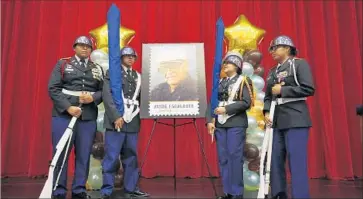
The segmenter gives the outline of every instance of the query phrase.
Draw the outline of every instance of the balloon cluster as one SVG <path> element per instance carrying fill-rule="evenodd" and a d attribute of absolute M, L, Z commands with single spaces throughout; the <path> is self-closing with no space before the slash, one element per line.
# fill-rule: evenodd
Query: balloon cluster
<path fill-rule="evenodd" d="M 245 189 L 250 190 L 257 190 L 259 185 L 259 174 L 260 152 L 264 136 L 264 129 L 265 127 L 263 111 L 263 100 L 265 93 L 261 90 L 265 87 L 265 83 L 262 77 L 254 73 L 254 67 L 247 61 L 243 63 L 242 73 L 250 78 L 252 81 L 254 89 L 254 106 L 250 108 L 247 112 L 248 118 L 248 127 L 247 131 L 246 142 L 244 146 L 244 152 L 243 152 L 245 160 L 243 170 Z"/>
<path fill-rule="evenodd" d="M 103 181 L 102 172 L 102 166 L 101 162 L 104 156 L 104 135 L 105 129 L 103 126 L 104 114 L 105 112 L 104 107 L 102 102 L 98 107 L 97 129 L 96 138 L 92 147 L 91 155 L 90 160 L 90 168 L 87 182 L 86 186 L 87 190 L 99 190 L 102 186 Z M 123 169 L 119 160 L 116 166 L 118 172 L 116 173 L 115 178 L 115 186 L 118 187 L 122 186 L 123 174 Z"/>
<path fill-rule="evenodd" d="M 241 14 L 233 24 L 225 29 L 225 38 L 228 42 L 228 51 L 233 51 L 240 52 L 243 56 L 244 60 L 242 70 L 242 75 L 248 76 L 252 80 L 254 91 L 253 90 L 254 100 L 254 106 L 247 111 L 248 119 L 248 125 L 246 143 L 245 143 L 243 152 L 245 161 L 243 167 L 243 177 L 246 190 L 257 190 L 259 187 L 259 175 L 260 153 L 264 136 L 264 131 L 265 127 L 263 111 L 263 101 L 265 94 L 262 90 L 264 89 L 265 83 L 263 78 L 264 74 L 264 69 L 261 65 L 262 57 L 262 53 L 256 49 L 263 39 L 265 32 L 266 31 L 251 24 L 245 16 Z M 222 78 L 225 74 L 221 74 Z"/>
<path fill-rule="evenodd" d="M 93 51 L 90 56 L 90 60 L 95 63 L 102 67 L 103 71 L 106 72 L 109 68 L 109 58 L 108 54 L 101 50 L 97 49 Z"/>
<path fill-rule="evenodd" d="M 99 190 L 102 186 L 103 181 L 102 172 L 102 166 L 101 162 L 104 156 L 104 143 L 103 145 L 104 135 L 105 130 L 103 127 L 104 107 L 101 103 L 98 107 L 99 111 L 98 112 L 97 125 L 97 129 L 96 138 L 92 147 L 91 155 L 90 160 L 90 168 L 87 182 L 86 186 L 87 190 Z"/>

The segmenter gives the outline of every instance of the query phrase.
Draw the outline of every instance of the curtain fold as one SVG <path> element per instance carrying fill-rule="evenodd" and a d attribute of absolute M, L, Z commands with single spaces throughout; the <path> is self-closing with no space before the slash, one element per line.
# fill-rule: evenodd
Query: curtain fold
<path fill-rule="evenodd" d="M 299 57 L 306 59 L 311 66 L 316 87 L 315 96 L 309 99 L 308 103 L 313 122 L 309 140 L 309 175 L 313 178 L 325 177 L 333 179 L 349 179 L 362 176 L 362 136 L 359 124 L 359 119 L 355 114 L 355 106 L 362 103 L 362 1 L 275 1 L 269 0 L 251 1 L 173 1 L 51 1 L 27 0 L 29 1 L 2 1 L 1 26 L 1 87 L 2 91 L 1 100 L 2 123 L 1 128 L 1 158 L 2 176 L 32 176 L 46 174 L 51 156 L 51 102 L 47 92 L 47 84 L 52 70 L 58 59 L 73 55 L 72 45 L 75 38 L 80 35 L 88 35 L 89 31 L 106 23 L 106 13 L 112 2 L 121 9 L 121 25 L 136 31 L 135 39 L 129 44 L 142 56 L 142 43 L 183 43 L 204 42 L 207 95 L 210 96 L 215 40 L 215 23 L 221 15 L 227 28 L 239 15 L 244 14 L 252 24 L 266 30 L 267 34 L 259 47 L 264 56 L 262 64 L 266 72 L 275 64 L 267 52 L 270 40 L 281 34 L 289 35 L 293 40 L 299 51 Z M 174 176 L 174 157 L 177 161 L 176 177 L 195 177 L 209 176 L 201 154 L 196 132 L 193 125 L 177 127 L 176 134 L 176 158 L 174 152 L 172 127 L 157 125 L 145 166 L 142 171 L 143 177 L 166 176 Z M 215 143 L 211 144 L 203 119 L 197 119 L 197 125 L 202 137 L 206 154 L 214 176 L 219 176 Z M 143 155 L 153 123 L 153 120 L 143 120 L 139 141 L 139 159 Z M 141 72 L 141 59 L 138 60 L 134 68 Z M 73 154 L 70 161 L 71 172 L 74 166 Z M 178 118 L 177 123 L 187 122 Z"/>

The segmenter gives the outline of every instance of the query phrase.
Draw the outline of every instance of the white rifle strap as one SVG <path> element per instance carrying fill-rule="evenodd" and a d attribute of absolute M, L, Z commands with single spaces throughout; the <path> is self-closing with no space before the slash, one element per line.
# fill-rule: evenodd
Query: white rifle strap
<path fill-rule="evenodd" d="M 127 123 L 131 122 L 134 117 L 138 114 L 140 110 L 139 105 L 135 103 L 136 101 L 136 99 L 139 94 L 141 86 L 141 77 L 139 73 L 137 73 L 137 84 L 136 89 L 133 96 L 131 100 L 132 102 L 132 103 L 129 108 L 127 103 L 125 103 L 128 99 L 127 100 L 124 96 L 124 94 L 122 91 L 122 95 L 124 102 L 124 106 L 125 112 L 124 117 L 124 121 Z M 136 104 L 137 107 L 135 111 L 133 111 Z"/>
<path fill-rule="evenodd" d="M 235 96 L 240 85 L 241 84 L 244 77 L 243 76 L 239 76 L 237 80 L 233 86 L 232 90 L 230 94 L 227 102 L 226 105 L 230 104 L 235 103 L 233 100 Z M 222 115 L 218 115 L 218 121 L 220 124 L 224 124 L 227 120 L 228 119 L 234 115 L 235 114 L 231 115 L 224 114 Z M 219 106 L 223 106 L 224 105 L 223 103 L 225 102 L 221 102 L 220 101 Z"/>
<path fill-rule="evenodd" d="M 229 97 L 228 101 L 233 101 L 234 98 L 236 94 L 238 89 L 239 89 L 240 85 L 241 84 L 244 77 L 243 76 L 239 76 L 239 77 L 233 86 L 231 93 L 231 95 Z"/>
<path fill-rule="evenodd" d="M 269 127 L 267 127 L 263 142 L 261 151 L 260 168 L 260 182 L 259 189 L 257 197 L 257 199 L 263 199 L 268 195 L 269 191 L 270 181 L 271 161 L 272 155 L 273 135 L 273 128 Z M 276 104 L 276 101 L 272 101 L 271 104 L 269 119 L 273 121 Z M 264 164 L 267 157 L 266 166 L 265 168 Z M 267 156 L 266 158 L 266 154 L 267 152 Z M 264 176 L 264 172 L 265 170 L 265 174 Z"/>

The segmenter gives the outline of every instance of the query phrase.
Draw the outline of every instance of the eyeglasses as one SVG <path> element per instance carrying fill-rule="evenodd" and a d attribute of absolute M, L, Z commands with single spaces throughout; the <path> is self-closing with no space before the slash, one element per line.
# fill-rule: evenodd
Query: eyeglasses
<path fill-rule="evenodd" d="M 275 46 L 271 46 L 269 49 L 270 52 L 276 51 L 278 48 L 284 48 L 289 46 L 283 45 L 277 45 Z"/>
<path fill-rule="evenodd" d="M 269 48 L 270 53 L 271 52 L 275 51 L 279 48 L 283 46 L 278 45 L 277 46 L 273 46 Z"/>

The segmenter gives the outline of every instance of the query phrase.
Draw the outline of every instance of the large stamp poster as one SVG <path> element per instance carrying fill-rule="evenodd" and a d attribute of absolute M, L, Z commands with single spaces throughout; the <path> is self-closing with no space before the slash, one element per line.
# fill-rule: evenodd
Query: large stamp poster
<path fill-rule="evenodd" d="M 204 59 L 204 45 L 201 43 L 188 43 L 186 44 L 143 44 L 142 49 L 142 76 L 141 99 L 141 109 L 140 114 L 141 118 L 196 118 L 205 116 L 206 104 L 205 62 Z"/>

